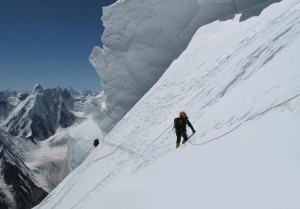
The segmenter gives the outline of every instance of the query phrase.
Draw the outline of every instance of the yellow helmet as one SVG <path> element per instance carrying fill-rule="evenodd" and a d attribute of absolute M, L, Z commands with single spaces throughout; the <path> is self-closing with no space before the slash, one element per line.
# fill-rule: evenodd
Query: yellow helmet
<path fill-rule="evenodd" d="M 186 116 L 186 113 L 183 111 L 182 111 L 178 114 L 181 116 Z"/>

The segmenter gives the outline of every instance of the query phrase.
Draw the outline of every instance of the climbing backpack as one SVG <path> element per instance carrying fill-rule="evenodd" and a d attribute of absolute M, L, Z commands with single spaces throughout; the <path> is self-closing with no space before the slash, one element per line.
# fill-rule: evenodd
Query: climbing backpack
<path fill-rule="evenodd" d="M 181 129 L 181 122 L 180 118 L 175 118 L 174 121 L 174 127 L 176 131 L 180 131 Z"/>

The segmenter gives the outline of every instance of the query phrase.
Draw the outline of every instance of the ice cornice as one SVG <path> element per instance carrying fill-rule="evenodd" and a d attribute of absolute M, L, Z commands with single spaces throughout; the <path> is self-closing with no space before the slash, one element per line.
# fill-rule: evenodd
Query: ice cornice
<path fill-rule="evenodd" d="M 103 14 L 102 19 L 105 29 L 102 35 L 103 49 L 99 47 L 94 48 L 89 58 L 90 62 L 95 68 L 100 77 L 102 85 L 106 94 L 106 99 L 107 109 L 101 113 L 100 126 L 106 134 L 127 112 L 155 83 L 161 76 L 172 62 L 176 59 L 187 46 L 192 37 L 198 28 L 215 20 L 220 19 L 267 0 L 172 0 L 124 0 L 118 1 L 114 4 L 103 8 Z M 114 121 L 110 122 L 113 114 Z"/>

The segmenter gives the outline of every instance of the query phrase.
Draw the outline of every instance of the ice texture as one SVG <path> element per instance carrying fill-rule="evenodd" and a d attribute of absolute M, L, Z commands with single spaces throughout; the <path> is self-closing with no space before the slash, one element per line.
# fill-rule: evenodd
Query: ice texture
<path fill-rule="evenodd" d="M 155 0 L 120 0 L 115 3 L 107 7 L 103 7 L 103 14 L 102 19 L 105 29 L 102 36 L 103 48 L 97 46 L 93 49 L 89 59 L 99 75 L 101 80 L 101 84 L 104 89 L 106 96 L 104 107 L 98 116 L 99 120 L 99 125 L 104 134 L 110 131 L 114 126 L 154 84 L 162 75 L 175 58 L 176 59 L 187 46 L 191 38 L 198 28 L 212 21 L 240 11 L 250 6 L 266 1 L 264 0 Z"/>
<path fill-rule="evenodd" d="M 68 143 L 68 164 L 70 171 L 71 171 L 78 167 L 93 150 L 95 148 L 93 144 L 94 140 L 97 139 L 103 139 L 102 134 L 97 125 L 94 121 L 93 119 L 89 119 L 86 121 L 74 128 L 69 132 Z M 102 145 L 97 145 L 100 146 Z"/>

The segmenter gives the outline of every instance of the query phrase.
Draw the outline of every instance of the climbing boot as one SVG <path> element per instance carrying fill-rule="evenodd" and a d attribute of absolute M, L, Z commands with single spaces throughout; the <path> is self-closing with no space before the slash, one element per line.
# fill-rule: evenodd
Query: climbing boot
<path fill-rule="evenodd" d="M 188 140 L 183 140 L 182 144 L 185 144 L 187 141 Z"/>
<path fill-rule="evenodd" d="M 176 143 L 176 147 L 177 149 L 180 145 L 180 143 Z"/>

